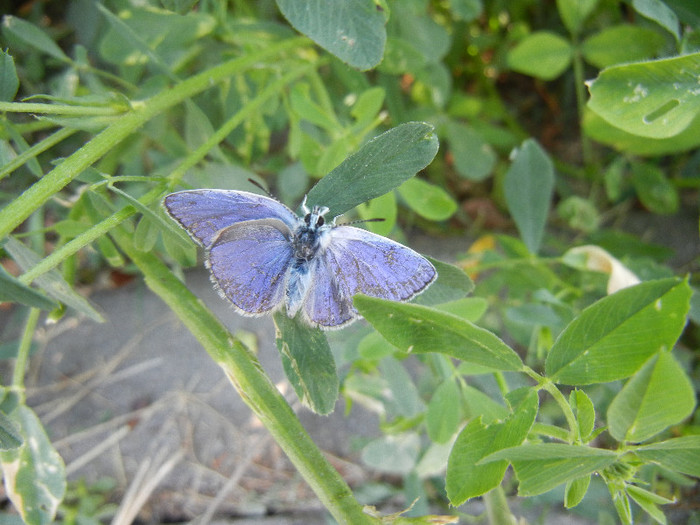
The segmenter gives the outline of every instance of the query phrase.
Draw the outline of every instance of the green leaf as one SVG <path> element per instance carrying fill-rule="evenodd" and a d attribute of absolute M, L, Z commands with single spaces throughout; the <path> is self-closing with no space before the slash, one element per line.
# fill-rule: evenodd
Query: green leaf
<path fill-rule="evenodd" d="M 410 122 L 393 128 L 369 141 L 357 152 L 349 157 L 331 172 L 320 180 L 308 193 L 308 205 L 316 204 L 326 206 L 330 209 L 330 216 L 341 215 L 359 204 L 380 196 L 395 188 L 424 168 L 432 161 L 438 151 L 438 141 L 432 126 L 426 123 Z"/>
<path fill-rule="evenodd" d="M 639 442 L 647 440 L 670 426 L 679 423 L 692 414 L 695 404 L 695 393 L 690 381 L 679 364 L 675 360 L 670 352 L 661 352 L 654 356 L 634 375 L 614 398 L 607 411 L 608 428 L 611 435 L 620 442 Z"/>
<path fill-rule="evenodd" d="M 670 278 L 645 282 L 619 291 L 598 301 L 586 309 L 564 329 L 555 342 L 546 358 L 545 369 L 551 380 L 561 384 L 580 385 L 618 380 L 629 376 L 636 372 L 649 357 L 660 350 L 671 350 L 685 325 L 691 291 L 687 281 Z"/>
<path fill-rule="evenodd" d="M 451 195 L 438 186 L 432 184 L 421 179 L 411 178 L 404 182 L 398 189 L 398 193 L 406 202 L 410 208 L 423 218 L 434 221 L 440 221 L 445 220 L 454 214 L 458 207 Z"/>
<path fill-rule="evenodd" d="M 591 97 L 587 106 L 612 125 L 630 133 L 646 137 L 660 139 L 677 135 L 687 128 L 700 112 L 700 90 L 697 85 L 700 74 L 700 52 L 672 58 L 616 66 L 603 70 L 596 79 L 588 84 Z"/>
<path fill-rule="evenodd" d="M 573 53 L 571 46 L 562 36 L 546 31 L 539 31 L 531 34 L 522 39 L 507 55 L 507 64 L 514 71 L 545 80 L 553 80 L 563 73 L 570 65 Z"/>
<path fill-rule="evenodd" d="M 428 435 L 433 442 L 440 443 L 444 443 L 448 442 L 457 430 L 460 420 L 460 394 L 459 389 L 454 379 L 450 377 L 441 383 L 435 390 L 427 408 L 426 417 L 426 426 Z"/>
<path fill-rule="evenodd" d="M 0 50 L 0 101 L 12 101 L 17 93 L 19 86 L 19 81 L 16 70 L 13 57 L 7 52 Z"/>
<path fill-rule="evenodd" d="M 91 306 L 87 300 L 72 289 L 69 284 L 65 281 L 57 270 L 52 270 L 36 278 L 34 282 L 38 284 L 41 289 L 45 291 L 47 295 L 68 306 L 96 321 L 100 322 L 104 321 L 103 317 Z M 6 242 L 4 248 L 25 272 L 37 264 L 40 260 L 39 256 L 19 241 L 12 237 L 8 237 Z"/>
<path fill-rule="evenodd" d="M 522 362 L 515 352 L 491 332 L 450 314 L 415 304 L 400 303 L 356 294 L 354 304 L 359 311 L 384 338 L 402 351 L 413 353 L 424 353 L 433 352 L 445 354 L 465 361 L 483 365 L 499 370 L 509 370 L 516 371 L 522 368 Z"/>
<path fill-rule="evenodd" d="M 381 61 L 386 40 L 386 14 L 374 0 L 350 0 L 342 2 L 329 2 L 322 0 L 312 0 L 301 2 L 294 0 L 276 0 L 279 9 L 292 26 L 344 62 L 358 69 L 365 70 L 375 67 Z"/>
<path fill-rule="evenodd" d="M 462 299 L 474 289 L 474 283 L 463 270 L 453 265 L 430 258 L 429 259 L 438 273 L 438 277 L 429 288 L 414 299 L 415 303 L 428 306 L 437 305 L 448 302 Z"/>
<path fill-rule="evenodd" d="M 23 19 L 9 15 L 5 15 L 2 22 L 4 32 L 8 33 L 25 44 L 57 59 L 63 62 L 70 62 L 69 58 L 55 42 L 43 30 L 31 23 Z"/>
<path fill-rule="evenodd" d="M 384 220 L 377 222 L 368 222 L 366 225 L 367 229 L 375 233 L 385 236 L 389 235 L 395 226 L 398 215 L 398 209 L 396 200 L 396 196 L 394 192 L 389 192 L 381 196 L 373 199 L 368 202 L 358 205 L 357 212 L 361 219 L 365 220 L 382 218 Z"/>
<path fill-rule="evenodd" d="M 4 413 L 0 411 L 0 451 L 15 449 L 19 448 L 24 442 L 20 429 L 14 421 Z"/>
<path fill-rule="evenodd" d="M 18 448 L 0 452 L 0 457 L 7 494 L 24 521 L 30 525 L 41 525 L 51 523 L 66 490 L 66 478 L 65 467 L 61 458 L 53 447 L 42 425 L 32 410 L 25 406 L 20 406 L 9 415 L 20 428 L 20 432 L 24 439 L 24 444 Z"/>
<path fill-rule="evenodd" d="M 675 37 L 676 41 L 680 41 L 680 26 L 678 18 L 674 11 L 670 8 L 661 0 L 632 0 L 632 6 L 637 12 L 654 21 L 667 30 Z"/>
<path fill-rule="evenodd" d="M 469 22 L 477 18 L 483 11 L 483 4 L 482 0 L 450 0 L 449 5 L 455 19 Z"/>
<path fill-rule="evenodd" d="M 657 507 L 657 504 L 669 504 L 675 501 L 663 497 L 641 488 L 634 485 L 627 485 L 626 490 L 630 498 L 631 498 L 658 523 L 662 525 L 666 525 L 667 521 L 663 511 Z"/>
<path fill-rule="evenodd" d="M 376 118 L 383 105 L 385 97 L 385 90 L 381 87 L 374 87 L 366 90 L 361 93 L 357 100 L 353 105 L 350 112 L 351 116 L 359 123 L 368 123 Z"/>
<path fill-rule="evenodd" d="M 570 393 L 569 402 L 575 415 L 578 424 L 579 436 L 582 441 L 587 442 L 594 429 L 595 417 L 595 409 L 592 401 L 584 391 L 576 389 Z"/>
<path fill-rule="evenodd" d="M 665 44 L 665 38 L 653 29 L 626 24 L 604 28 L 599 32 L 594 34 L 584 41 L 582 48 L 584 58 L 589 62 L 599 68 L 603 68 L 626 62 L 632 62 L 650 58 L 661 53 Z"/>
<path fill-rule="evenodd" d="M 664 214 L 673 214 L 677 212 L 679 208 L 679 196 L 678 191 L 674 185 L 668 180 L 663 171 L 658 166 L 648 163 L 636 162 L 632 164 L 632 178 L 635 189 L 639 198 L 643 205 L 653 213 Z"/>
<path fill-rule="evenodd" d="M 276 343 L 281 355 L 285 372 L 297 395 L 302 402 L 317 414 L 325 415 L 332 412 L 338 397 L 339 385 L 335 362 L 326 338 L 323 332 L 317 329 L 313 329 L 290 318 L 285 313 L 276 313 L 273 317 L 277 331 L 276 336 Z"/>
<path fill-rule="evenodd" d="M 397 475 L 406 475 L 414 468 L 417 462 L 420 450 L 420 440 L 418 435 L 414 433 L 407 433 L 398 435 L 385 435 L 369 443 L 362 451 L 361 455 L 363 463 L 375 470 L 380 472 Z"/>
<path fill-rule="evenodd" d="M 700 435 L 691 435 L 672 439 L 640 447 L 635 450 L 636 455 L 643 459 L 660 465 L 671 470 L 676 471 L 696 477 L 700 477 Z"/>
<path fill-rule="evenodd" d="M 567 509 L 577 506 L 582 500 L 584 498 L 589 486 L 591 478 L 590 474 L 576 479 L 571 480 L 566 483 L 564 504 Z"/>
<path fill-rule="evenodd" d="M 460 433 L 449 456 L 446 477 L 446 491 L 451 504 L 457 506 L 471 498 L 484 494 L 499 485 L 508 466 L 506 461 L 478 464 L 481 459 L 497 451 L 520 444 L 526 437 L 535 419 L 538 408 L 537 393 L 529 388 L 526 396 L 513 410 L 512 414 L 503 422 L 485 426 L 479 418 L 473 419 Z"/>
<path fill-rule="evenodd" d="M 290 103 L 292 108 L 298 116 L 302 119 L 312 123 L 330 132 L 336 132 L 342 128 L 331 108 L 327 108 L 311 99 L 310 86 L 304 83 L 299 83 L 294 86 L 290 93 Z"/>
<path fill-rule="evenodd" d="M 518 495 L 523 496 L 532 496 L 546 492 L 561 484 L 590 474 L 614 463 L 617 458 L 617 453 L 613 451 L 583 446 L 551 443 L 547 444 L 528 444 L 506 449 L 492 454 L 483 459 L 479 464 L 486 464 L 496 461 L 507 460 L 512 464 L 519 482 Z"/>
<path fill-rule="evenodd" d="M 598 0 L 557 0 L 557 7 L 561 18 L 570 33 L 574 35 L 578 35 L 586 19 L 597 5 Z"/>
<path fill-rule="evenodd" d="M 523 241 L 531 253 L 537 253 L 543 237 L 554 186 L 554 169 L 551 161 L 548 156 L 534 139 L 526 139 L 516 153 L 512 163 L 505 176 L 504 185 L 505 200 Z"/>
<path fill-rule="evenodd" d="M 57 303 L 51 300 L 41 293 L 24 284 L 14 277 L 5 271 L 1 264 L 0 266 L 0 302 L 5 301 L 13 302 L 46 310 L 51 310 L 57 307 Z"/>
<path fill-rule="evenodd" d="M 459 174 L 469 180 L 478 181 L 485 179 L 493 171 L 497 158 L 492 148 L 472 127 L 454 122 L 449 122 L 446 128 L 450 151 L 454 159 L 455 168 Z"/>

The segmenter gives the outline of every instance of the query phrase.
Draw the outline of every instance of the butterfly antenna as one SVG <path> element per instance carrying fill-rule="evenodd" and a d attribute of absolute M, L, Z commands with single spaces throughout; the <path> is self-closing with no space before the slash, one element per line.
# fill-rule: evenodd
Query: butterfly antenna
<path fill-rule="evenodd" d="M 266 188 L 257 181 L 251 178 L 248 178 L 248 181 L 252 184 L 260 189 L 271 198 L 272 198 L 276 200 L 278 199 Z"/>
<path fill-rule="evenodd" d="M 383 222 L 387 219 L 383 218 L 372 218 L 368 219 L 359 219 L 355 220 L 345 223 L 339 224 L 342 225 L 351 225 L 364 223 L 371 222 Z"/>

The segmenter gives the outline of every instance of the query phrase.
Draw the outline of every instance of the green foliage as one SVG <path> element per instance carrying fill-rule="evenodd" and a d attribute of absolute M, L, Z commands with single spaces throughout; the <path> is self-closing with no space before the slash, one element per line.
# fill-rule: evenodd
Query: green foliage
<path fill-rule="evenodd" d="M 339 396 L 377 412 L 383 436 L 363 446 L 361 459 L 369 469 L 404 478 L 406 506 L 421 497 L 397 522 L 428 522 L 426 494 L 436 494 L 456 507 L 483 496 L 493 523 L 512 523 L 502 478 L 511 464 L 521 497 L 535 497 L 561 486 L 565 507 L 614 513 L 626 524 L 640 510 L 661 524 L 673 490 L 699 475 L 696 410 L 697 286 L 696 259 L 683 268 L 685 279 L 673 277 L 666 250 L 611 228 L 637 205 L 652 214 L 672 215 L 696 201 L 699 136 L 700 10 L 690 1 L 556 0 L 556 12 L 535 2 L 392 0 L 238 2 L 228 11 L 226 2 L 189 0 L 72 2 L 56 17 L 43 16 L 44 3 L 3 17 L 0 73 L 0 254 L 21 269 L 18 278 L 0 269 L 0 300 L 20 304 L 26 320 L 19 341 L 7 342 L 17 362 L 0 406 L 0 452 L 8 495 L 27 523 L 50 523 L 66 493 L 64 466 L 25 400 L 23 379 L 42 308 L 55 320 L 77 314 L 99 322 L 103 316 L 74 288 L 105 266 L 140 274 L 216 361 L 339 523 L 379 523 L 379 518 L 362 506 L 308 436 L 254 357 L 181 282 L 181 268 L 197 264 L 196 246 L 157 206 L 167 192 L 189 187 L 251 188 L 248 179 L 263 180 L 292 208 L 307 194 L 309 203 L 329 206 L 331 214 L 386 219 L 366 227 L 400 239 L 407 225 L 462 239 L 464 231 L 484 233 L 455 266 L 433 260 L 439 279 L 409 304 L 358 296 L 354 303 L 370 324 L 330 334 L 307 328 L 279 313 L 274 316 L 277 346 L 288 378 L 301 402 L 318 414 L 331 413 Z M 78 484 L 58 512 L 65 522 L 97 519 L 110 511 L 101 492 Z M 506 212 L 513 221 L 508 235 L 479 231 L 483 225 L 502 224 Z M 589 496 L 598 481 L 611 495 L 607 509 Z"/>

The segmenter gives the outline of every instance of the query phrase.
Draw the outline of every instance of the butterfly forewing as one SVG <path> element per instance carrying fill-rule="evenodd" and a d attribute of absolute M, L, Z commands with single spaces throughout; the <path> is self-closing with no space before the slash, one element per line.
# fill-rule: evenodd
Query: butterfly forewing
<path fill-rule="evenodd" d="M 293 260 L 293 251 L 289 240 L 291 232 L 285 223 L 277 219 L 262 219 L 238 223 L 223 230 L 214 238 L 207 254 L 207 264 L 220 293 L 226 298 L 242 313 L 248 315 L 261 315 L 275 310 L 283 304 L 288 276 Z"/>
<path fill-rule="evenodd" d="M 429 261 L 414 251 L 400 244 L 367 231 L 349 226 L 339 226 L 329 231 L 330 239 L 324 252 L 319 255 L 318 271 L 308 293 L 304 308 L 305 315 L 311 323 L 327 327 L 339 327 L 355 318 L 358 314 L 352 305 L 352 296 L 358 293 L 396 301 L 406 301 L 425 289 L 436 278 L 436 271 Z"/>
<path fill-rule="evenodd" d="M 285 223 L 288 228 L 293 229 L 297 221 L 296 215 L 285 205 L 271 198 L 256 194 L 242 191 L 214 190 L 192 190 L 173 193 L 165 197 L 163 204 L 168 213 L 204 247 L 209 247 L 219 231 L 237 223 L 250 220 L 271 218 L 278 219 Z"/>

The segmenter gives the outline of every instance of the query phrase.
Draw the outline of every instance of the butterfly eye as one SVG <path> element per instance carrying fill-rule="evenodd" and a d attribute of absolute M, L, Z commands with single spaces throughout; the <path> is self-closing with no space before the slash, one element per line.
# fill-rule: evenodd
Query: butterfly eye
<path fill-rule="evenodd" d="M 310 225 L 311 215 L 309 212 L 304 218 L 305 223 L 308 225 Z"/>
<path fill-rule="evenodd" d="M 325 221 L 323 216 L 319 216 L 317 220 L 316 225 L 319 227 L 324 225 Z"/>

